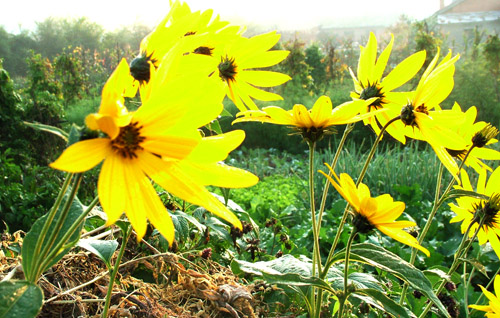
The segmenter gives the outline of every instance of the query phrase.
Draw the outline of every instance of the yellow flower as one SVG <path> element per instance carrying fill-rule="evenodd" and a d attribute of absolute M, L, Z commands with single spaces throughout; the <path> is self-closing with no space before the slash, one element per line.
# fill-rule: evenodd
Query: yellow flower
<path fill-rule="evenodd" d="M 415 92 L 411 94 L 410 101 L 401 109 L 401 120 L 405 126 L 404 133 L 406 136 L 414 139 L 423 140 L 429 143 L 435 151 L 437 156 L 443 164 L 458 181 L 456 163 L 439 147 L 443 146 L 451 150 L 462 150 L 466 148 L 467 142 L 452 128 L 465 123 L 465 116 L 463 112 L 455 110 L 442 110 L 439 104 L 449 95 L 453 88 L 454 84 L 453 76 L 455 68 L 454 63 L 458 60 L 459 54 L 451 59 L 451 51 L 446 55 L 440 63 L 436 66 L 439 55 L 439 49 L 436 55 L 431 62 L 423 74 Z"/>
<path fill-rule="evenodd" d="M 500 168 L 496 168 L 487 181 L 486 180 L 487 173 L 485 169 L 480 173 L 477 183 L 476 192 L 490 197 L 489 201 L 475 198 L 468 196 L 462 196 L 456 199 L 457 204 L 451 203 L 449 205 L 456 216 L 450 220 L 450 223 L 461 222 L 461 230 L 464 234 L 471 224 L 472 225 L 469 231 L 469 237 L 473 236 L 477 229 L 481 218 L 484 217 L 484 222 L 477 235 L 480 246 L 488 242 L 496 253 L 500 258 L 500 241 L 498 237 L 500 233 Z M 462 186 L 455 186 L 456 189 L 461 189 L 470 191 L 474 191 L 467 174 L 464 171 L 461 176 L 462 182 Z"/>
<path fill-rule="evenodd" d="M 163 58 L 174 46 L 182 47 L 182 53 L 192 52 L 203 45 L 209 37 L 231 34 L 235 34 L 239 32 L 240 27 L 226 27 L 230 23 L 220 20 L 218 16 L 213 19 L 213 11 L 211 10 L 192 12 L 187 4 L 176 1 L 171 4 L 171 8 L 169 12 L 161 22 L 157 25 L 155 29 L 142 40 L 140 46 L 140 54 L 131 61 L 130 67 L 131 73 L 136 80 L 140 83 L 141 96 L 149 94 L 149 89 L 148 84 Z"/>
<path fill-rule="evenodd" d="M 304 105 L 298 104 L 294 105 L 293 110 L 287 111 L 279 107 L 273 106 L 265 107 L 261 110 L 251 110 L 238 113 L 237 116 L 243 116 L 236 119 L 233 123 L 253 121 L 291 126 L 297 129 L 306 140 L 314 142 L 318 140 L 336 125 L 341 125 L 356 122 L 385 110 L 382 109 L 372 113 L 366 113 L 362 115 L 358 115 L 360 109 L 364 108 L 371 101 L 358 100 L 342 104 L 332 109 L 332 103 L 329 97 L 325 96 L 321 96 L 317 100 L 310 111 Z"/>
<path fill-rule="evenodd" d="M 470 152 L 469 151 L 473 145 L 475 136 L 479 136 L 483 130 L 487 127 L 487 123 L 483 122 L 475 122 L 477 114 L 477 110 L 475 106 L 471 106 L 464 114 L 465 118 L 465 122 L 455 127 L 450 126 L 455 132 L 467 142 L 466 147 L 460 150 L 453 150 L 443 146 L 434 147 L 437 154 L 439 151 L 443 157 L 447 157 L 449 159 L 445 161 L 451 166 L 447 167 L 449 171 L 454 171 L 455 176 L 458 172 L 458 164 L 451 158 L 456 158 L 463 161 L 465 159 L 465 165 L 471 167 L 479 173 L 484 169 L 492 171 L 490 167 L 482 162 L 481 159 L 486 160 L 500 160 L 500 152 L 496 151 L 496 150 L 478 146 L 474 146 Z M 452 110 L 461 114 L 462 112 L 459 104 L 455 103 Z M 486 146 L 497 142 L 497 140 L 492 138 L 487 140 Z M 469 152 L 467 158 L 464 157 Z"/>
<path fill-rule="evenodd" d="M 240 36 L 232 38 L 230 43 L 226 43 L 219 52 L 213 55 L 214 68 L 217 72 L 212 76 L 218 76 L 225 85 L 227 95 L 235 104 L 240 111 L 244 111 L 248 109 L 255 110 L 259 110 L 252 98 L 264 101 L 273 101 L 283 99 L 280 95 L 260 89 L 259 87 L 269 88 L 282 84 L 290 80 L 290 76 L 280 73 L 271 71 L 255 70 L 257 69 L 274 65 L 285 59 L 289 53 L 288 51 L 278 50 L 269 51 L 278 41 L 280 36 L 275 31 L 264 34 L 258 35 L 248 38 Z"/>
<path fill-rule="evenodd" d="M 169 215 L 155 191 L 151 180 L 172 194 L 184 200 L 204 207 L 237 227 L 241 228 L 241 224 L 237 217 L 209 192 L 199 180 L 194 179 L 179 166 L 179 161 L 186 160 L 198 145 L 204 144 L 198 129 L 213 120 L 222 110 L 222 102 L 223 95 L 217 82 L 212 80 L 206 73 L 177 74 L 169 75 L 170 68 L 161 64 L 157 71 L 158 80 L 154 82 L 150 96 L 137 111 L 128 115 L 129 121 L 126 125 L 118 125 L 118 135 L 108 135 L 109 125 L 113 125 L 113 121 L 93 121 L 91 114 L 88 121 L 96 124 L 97 128 L 107 133 L 107 137 L 81 141 L 72 145 L 54 162 L 49 165 L 56 169 L 77 173 L 87 171 L 103 161 L 98 183 L 98 193 L 101 204 L 108 217 L 107 224 L 112 224 L 125 212 L 140 239 L 145 235 L 148 219 L 171 244 L 174 239 L 174 227 Z M 107 85 L 108 92 L 115 90 L 116 94 L 103 94 L 101 104 L 110 109 L 107 113 L 125 115 L 120 102 L 122 88 L 119 84 L 123 80 L 112 77 Z M 220 154 L 220 149 L 206 146 L 196 152 L 209 158 L 225 157 L 227 153 Z M 129 76 L 127 63 L 121 63 L 113 76 Z M 192 58 L 169 52 L 179 59 Z M 192 85 L 197 88 L 186 91 Z"/>
<path fill-rule="evenodd" d="M 379 135 L 381 128 L 390 120 L 398 116 L 402 105 L 406 102 L 407 98 L 406 93 L 396 92 L 392 91 L 403 85 L 415 75 L 422 66 L 425 60 L 426 55 L 425 51 L 421 51 L 414 54 L 409 57 L 396 66 L 391 72 L 384 77 L 383 76 L 392 48 L 394 39 L 391 34 L 391 41 L 377 59 L 377 42 L 375 34 L 371 33 L 366 47 L 361 48 L 357 71 L 357 77 L 350 68 L 351 77 L 353 78 L 355 91 L 350 94 L 353 99 L 361 99 L 366 100 L 374 98 L 373 102 L 367 105 L 366 109 L 362 109 L 362 113 L 366 113 L 381 108 L 387 108 L 386 112 L 381 113 L 374 117 L 369 117 L 364 120 L 365 125 L 369 124 L 377 135 Z M 400 121 L 396 121 L 387 128 L 387 132 L 404 144 L 406 140 L 402 132 L 403 125 Z"/>
<path fill-rule="evenodd" d="M 492 318 L 496 318 L 500 317 L 500 300 L 497 295 L 500 295 L 500 275 L 496 275 L 494 282 L 494 288 L 495 294 L 490 292 L 482 286 L 480 284 L 479 286 L 483 292 L 483 294 L 489 299 L 489 304 L 485 306 L 483 305 L 469 305 L 469 307 L 474 309 L 486 312 L 485 317 Z"/>
<path fill-rule="evenodd" d="M 363 182 L 357 187 L 349 175 L 342 173 L 339 178 L 328 164 L 326 164 L 335 178 L 335 180 L 322 171 L 318 171 L 326 176 L 331 183 L 352 208 L 353 218 L 353 224 L 358 232 L 367 233 L 376 228 L 386 235 L 402 243 L 420 250 L 428 256 L 430 256 L 429 251 L 418 243 L 417 239 L 402 229 L 405 228 L 416 226 L 415 222 L 407 221 L 395 221 L 403 212 L 405 208 L 404 202 L 394 201 L 388 193 L 374 198 L 371 197 L 369 188 Z"/>

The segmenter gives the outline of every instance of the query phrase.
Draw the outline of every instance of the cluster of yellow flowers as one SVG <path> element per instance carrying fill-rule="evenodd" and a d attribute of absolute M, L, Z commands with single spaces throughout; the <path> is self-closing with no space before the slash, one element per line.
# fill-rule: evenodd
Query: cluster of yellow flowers
<path fill-rule="evenodd" d="M 247 38 L 242 35 L 243 29 L 220 20 L 212 11 L 192 12 L 187 4 L 176 1 L 163 21 L 141 42 L 139 55 L 129 65 L 124 58 L 104 85 L 99 113 L 87 115 L 86 122 L 87 127 L 101 132 L 100 137 L 81 141 L 69 146 L 51 166 L 56 169 L 76 173 L 84 172 L 103 162 L 98 181 L 98 192 L 100 203 L 108 218 L 107 224 L 113 224 L 125 212 L 140 240 L 146 232 L 148 219 L 172 245 L 174 238 L 174 227 L 167 211 L 154 189 L 153 182 L 159 185 L 174 196 L 203 207 L 241 229 L 241 223 L 235 215 L 204 187 L 210 185 L 231 188 L 247 187 L 256 184 L 259 178 L 249 172 L 221 163 L 231 151 L 241 144 L 246 136 L 242 130 L 204 138 L 199 129 L 216 119 L 223 110 L 222 102 L 226 94 L 241 110 L 258 108 L 251 98 L 267 101 L 281 99 L 279 95 L 256 88 L 279 85 L 291 79 L 287 75 L 256 69 L 273 65 L 286 58 L 288 51 L 270 50 L 279 40 L 279 35 L 273 32 Z M 134 97 L 139 89 L 142 104 L 135 112 L 129 112 L 125 105 L 125 97 Z"/>
<path fill-rule="evenodd" d="M 480 160 L 500 160 L 500 152 L 482 147 L 498 141 L 492 138 L 499 131 L 484 122 L 475 122 L 478 110 L 473 105 L 464 113 L 457 103 L 449 110 L 442 110 L 440 105 L 452 91 L 454 84 L 453 78 L 455 69 L 454 63 L 459 59 L 458 55 L 452 57 L 451 51 L 438 63 L 440 55 L 439 50 L 423 73 L 415 91 L 407 92 L 394 92 L 415 76 L 423 66 L 426 56 L 425 50 L 418 52 L 405 59 L 384 77 L 384 73 L 392 50 L 393 36 L 387 46 L 377 58 L 377 40 L 372 32 L 365 48 L 361 46 L 357 74 L 350 70 L 354 85 L 354 90 L 351 94 L 352 100 L 332 109 L 331 100 L 325 96 L 320 97 L 310 111 L 298 103 L 289 112 L 274 106 L 266 107 L 261 110 L 252 110 L 240 112 L 235 122 L 257 121 L 292 126 L 301 132 L 305 140 L 315 142 L 336 125 L 356 122 L 362 120 L 378 135 L 386 131 L 395 139 L 404 144 L 408 138 L 425 141 L 430 144 L 442 163 L 460 183 L 459 168 L 456 159 L 465 160 L 464 164 L 471 167 L 484 176 L 480 180 L 484 186 L 478 188 L 478 192 L 490 195 L 500 187 L 499 168 L 490 179 L 491 187 L 489 192 L 484 192 L 485 170 L 492 170 Z M 402 229 L 416 225 L 414 222 L 394 220 L 402 214 L 405 207 L 403 202 L 393 202 L 391 197 L 386 195 L 371 199 L 369 189 L 363 184 L 356 186 L 349 175 L 342 173 L 339 179 L 334 171 L 329 167 L 335 179 L 326 176 L 338 191 L 350 204 L 356 215 L 364 217 L 370 224 L 389 236 L 403 243 L 421 250 L 428 255 L 428 251 L 418 244 L 417 240 Z M 464 232 L 471 222 L 476 222 L 473 206 L 478 205 L 481 200 L 467 197 L 458 200 L 461 207 L 451 206 L 458 216 L 453 221 L 464 221 L 462 228 Z M 494 217 L 478 234 L 481 245 L 488 239 L 500 257 L 500 225 Z M 466 178 L 462 183 L 465 189 L 473 190 Z"/>

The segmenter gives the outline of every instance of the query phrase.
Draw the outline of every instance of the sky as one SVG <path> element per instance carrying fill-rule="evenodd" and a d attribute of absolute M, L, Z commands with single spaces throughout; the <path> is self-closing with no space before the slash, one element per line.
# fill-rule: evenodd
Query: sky
<path fill-rule="evenodd" d="M 260 25 L 281 30 L 304 30 L 318 25 L 329 26 L 337 26 L 341 24 L 351 24 L 358 22 L 364 25 L 376 25 L 397 19 L 401 14 L 405 14 L 411 18 L 420 19 L 430 16 L 439 9 L 439 0 L 308 0 L 304 1 L 292 0 L 186 0 L 193 11 L 200 10 L 212 9 L 224 19 L 234 24 L 253 25 Z M 48 17 L 76 18 L 84 16 L 101 25 L 108 30 L 113 31 L 123 26 L 139 23 L 152 26 L 159 22 L 169 9 L 169 0 L 86 0 L 82 1 L 66 0 L 12 0 L 3 2 L 0 14 L 0 25 L 4 26 L 8 32 L 17 33 L 20 28 L 33 30 L 37 22 L 42 21 Z M 447 5 L 452 0 L 444 0 Z"/>

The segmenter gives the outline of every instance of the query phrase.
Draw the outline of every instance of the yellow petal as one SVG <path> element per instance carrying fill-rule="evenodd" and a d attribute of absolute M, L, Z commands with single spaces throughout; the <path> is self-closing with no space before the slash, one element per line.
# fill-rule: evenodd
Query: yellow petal
<path fill-rule="evenodd" d="M 379 230 L 386 235 L 402 243 L 415 248 L 423 252 L 426 256 L 430 257 L 430 252 L 419 244 L 418 243 L 417 239 L 415 238 L 411 235 L 403 230 L 379 225 L 380 226 L 376 226 L 378 230 Z"/>
<path fill-rule="evenodd" d="M 126 189 L 127 185 L 125 177 L 126 171 L 126 165 L 133 161 L 129 159 L 124 159 L 120 156 L 115 154 L 110 154 L 103 163 L 98 181 L 98 193 L 100 202 L 103 209 L 106 213 L 108 217 L 107 223 L 108 225 L 112 224 L 118 220 L 123 212 L 125 211 L 127 199 L 127 193 Z"/>
<path fill-rule="evenodd" d="M 288 75 L 276 72 L 268 71 L 251 71 L 247 70 L 240 73 L 238 78 L 243 81 L 247 82 L 255 86 L 264 87 L 271 87 L 283 84 L 291 79 Z"/>
<path fill-rule="evenodd" d="M 314 123 L 314 127 L 324 127 L 332 114 L 332 102 L 328 96 L 322 96 L 317 99 L 311 110 L 311 118 Z"/>
<path fill-rule="evenodd" d="M 293 106 L 293 115 L 294 119 L 299 127 L 304 127 L 308 128 L 313 127 L 314 124 L 312 120 L 309 112 L 305 106 L 300 104 L 297 104 Z"/>
<path fill-rule="evenodd" d="M 225 160 L 230 152 L 240 145 L 243 141 L 245 137 L 245 132 L 242 130 L 232 130 L 234 131 L 214 136 L 202 138 L 201 142 L 199 143 L 187 157 L 186 160 L 197 163 L 214 163 Z"/>
<path fill-rule="evenodd" d="M 58 159 L 49 165 L 52 168 L 69 172 L 77 173 L 86 171 L 91 169 L 101 162 L 105 157 L 109 155 L 111 151 L 110 140 L 106 138 L 97 138 L 95 139 L 85 140 L 76 143 L 67 148 Z"/>
<path fill-rule="evenodd" d="M 182 159 L 188 156 L 191 152 L 199 143 L 201 138 L 197 139 L 173 136 L 157 136 L 153 137 L 150 137 L 144 142 L 141 145 L 144 149 L 150 152 L 167 158 Z"/>
<path fill-rule="evenodd" d="M 413 77 L 420 69 L 425 61 L 426 53 L 425 51 L 421 51 L 411 55 L 396 66 L 384 79 L 382 83 L 384 91 L 388 92 L 392 90 L 401 86 Z"/>
<path fill-rule="evenodd" d="M 195 182 L 182 168 L 178 163 L 172 162 L 166 162 L 159 158 L 144 151 L 139 162 L 143 171 L 158 184 L 164 188 L 165 190 L 178 197 L 189 202 L 206 208 L 207 210 L 224 219 L 236 227 L 241 229 L 242 225 L 238 218 L 230 211 L 202 185 Z"/>

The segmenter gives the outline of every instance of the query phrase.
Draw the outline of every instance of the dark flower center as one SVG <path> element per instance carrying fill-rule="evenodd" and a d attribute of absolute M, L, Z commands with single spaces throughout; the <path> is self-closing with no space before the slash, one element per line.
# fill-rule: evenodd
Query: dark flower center
<path fill-rule="evenodd" d="M 235 76 L 237 73 L 237 66 L 236 66 L 234 58 L 230 58 L 227 56 L 221 58 L 221 62 L 218 66 L 219 72 L 220 77 L 226 82 L 233 81 L 235 80 Z"/>
<path fill-rule="evenodd" d="M 486 146 L 487 143 L 499 133 L 498 129 L 490 124 L 487 124 L 483 129 L 475 134 L 472 138 L 472 142 L 474 147 L 478 147 L 480 148 Z"/>
<path fill-rule="evenodd" d="M 130 73 L 134 78 L 136 80 L 141 84 L 148 83 L 150 79 L 150 63 L 155 65 L 157 61 L 152 58 L 153 52 L 149 56 L 144 52 L 138 56 L 131 61 L 130 66 Z"/>
<path fill-rule="evenodd" d="M 185 36 L 195 35 L 196 33 L 196 31 L 190 31 L 186 33 L 185 33 L 184 37 Z"/>
<path fill-rule="evenodd" d="M 120 128 L 119 134 L 116 138 L 111 141 L 111 146 L 113 150 L 124 158 L 137 158 L 136 152 L 143 149 L 140 144 L 145 140 L 145 137 L 141 136 L 140 133 L 142 126 L 138 126 L 138 122 L 133 122 L 126 126 Z"/>
<path fill-rule="evenodd" d="M 375 228 L 365 216 L 361 214 L 356 212 L 353 217 L 352 223 L 356 230 L 356 231 L 364 234 L 368 234 L 370 232 Z"/>
<path fill-rule="evenodd" d="M 464 158 L 467 152 L 467 150 L 466 149 L 460 150 L 454 150 L 446 148 L 445 148 L 446 150 L 452 157 L 461 159 Z"/>
<path fill-rule="evenodd" d="M 381 91 L 381 87 L 378 87 L 377 83 L 370 84 L 368 81 L 368 86 L 364 88 L 362 84 L 363 89 L 360 95 L 360 99 L 367 100 L 371 98 L 377 97 L 377 99 L 368 106 L 376 109 L 382 107 L 384 103 L 383 101 L 384 95 Z"/>
<path fill-rule="evenodd" d="M 490 199 L 486 201 L 482 201 L 475 205 L 472 212 L 476 218 L 472 221 L 478 223 L 484 216 L 484 223 L 483 221 L 484 226 L 491 227 L 496 227 L 500 220 L 497 218 L 500 211 L 500 194 L 495 194 L 490 197 Z"/>
<path fill-rule="evenodd" d="M 197 48 L 192 52 L 196 54 L 201 54 L 205 55 L 212 56 L 212 51 L 213 53 L 214 48 L 212 48 L 204 46 L 201 46 Z"/>
<path fill-rule="evenodd" d="M 417 112 L 424 113 L 428 115 L 429 113 L 426 106 L 424 105 L 417 106 L 416 109 L 411 103 L 403 107 L 400 114 L 401 120 L 406 126 L 416 126 L 416 122 L 415 120 L 416 118 L 414 113 Z"/>

